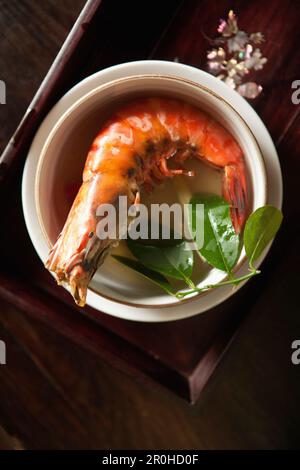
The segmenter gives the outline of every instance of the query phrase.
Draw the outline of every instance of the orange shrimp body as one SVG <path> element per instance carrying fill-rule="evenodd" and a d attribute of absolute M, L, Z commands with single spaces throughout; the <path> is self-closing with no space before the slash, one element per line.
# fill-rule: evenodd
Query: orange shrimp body
<path fill-rule="evenodd" d="M 244 160 L 242 150 L 228 131 L 206 114 L 195 107 L 184 102 L 160 98 L 139 99 L 122 107 L 114 115 L 103 127 L 95 139 L 88 154 L 83 174 L 83 182 L 73 204 L 62 232 L 50 253 L 46 265 L 49 270 L 55 273 L 58 283 L 67 284 L 70 288 L 76 303 L 81 306 L 85 304 L 87 288 L 91 278 L 106 256 L 111 240 L 100 240 L 96 235 L 96 226 L 99 220 L 96 214 L 97 208 L 104 203 L 117 204 L 119 196 L 128 196 L 128 206 L 138 201 L 141 188 L 152 189 L 155 183 L 178 174 L 192 174 L 181 167 L 186 158 L 193 156 L 202 159 L 223 171 L 223 194 L 231 208 L 231 216 L 236 232 L 240 231 L 243 226 L 247 211 L 247 189 Z M 169 169 L 167 163 L 171 156 L 179 169 Z"/>

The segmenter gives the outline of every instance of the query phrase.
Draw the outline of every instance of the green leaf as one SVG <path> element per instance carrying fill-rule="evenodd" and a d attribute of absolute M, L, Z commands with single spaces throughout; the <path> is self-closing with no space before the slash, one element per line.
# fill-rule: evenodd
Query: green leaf
<path fill-rule="evenodd" d="M 179 280 L 184 280 L 189 286 L 193 285 L 190 279 L 193 268 L 193 251 L 189 249 L 186 242 L 184 241 L 176 245 L 162 246 L 144 245 L 128 238 L 127 243 L 129 248 L 132 253 L 142 264 L 150 269 L 169 277 Z"/>
<path fill-rule="evenodd" d="M 203 246 L 199 248 L 200 253 L 206 260 L 210 264 L 215 267 L 228 273 L 230 273 L 237 261 L 239 255 L 240 247 L 239 237 L 236 233 L 233 226 L 230 215 L 229 205 L 224 199 L 219 196 L 210 194 L 198 194 L 191 199 L 190 203 L 192 206 L 189 223 L 190 229 L 195 234 L 197 204 L 204 204 L 204 241 Z"/>
<path fill-rule="evenodd" d="M 282 222 L 283 216 L 280 210 L 270 205 L 266 205 L 258 209 L 253 213 L 251 214 L 246 223 L 244 233 L 244 243 L 247 256 L 249 260 L 250 267 L 253 269 L 253 263 L 260 255 L 270 242 L 275 236 Z"/>
<path fill-rule="evenodd" d="M 128 267 L 132 269 L 140 274 L 144 277 L 160 287 L 166 292 L 171 295 L 175 295 L 169 282 L 164 276 L 152 270 L 147 268 L 139 262 L 135 260 L 118 255 L 112 255 L 115 259 L 123 264 Z"/>

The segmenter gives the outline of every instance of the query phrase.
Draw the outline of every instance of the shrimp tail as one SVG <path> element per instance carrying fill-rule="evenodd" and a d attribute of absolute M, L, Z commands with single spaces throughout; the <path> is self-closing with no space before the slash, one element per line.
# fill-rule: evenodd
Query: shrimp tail
<path fill-rule="evenodd" d="M 94 236 L 85 238 L 89 238 L 84 249 L 80 252 L 76 252 L 68 259 L 63 266 L 60 262 L 60 257 L 62 248 L 61 244 L 62 236 L 60 236 L 50 253 L 45 265 L 47 269 L 56 273 L 56 277 L 58 285 L 65 285 L 70 287 L 71 293 L 77 305 L 84 306 L 87 293 L 88 286 L 95 272 L 103 262 L 108 253 L 110 246 L 104 246 L 103 241 L 99 240 L 97 236 L 93 235 Z"/>
<path fill-rule="evenodd" d="M 77 264 L 72 268 L 70 273 L 68 279 L 66 280 L 70 287 L 72 295 L 77 305 L 84 306 L 87 293 L 87 289 L 90 282 L 95 272 L 101 265 L 108 254 L 109 246 L 102 250 L 98 248 L 99 242 L 95 241 L 94 248 L 90 252 L 86 252 L 84 261 Z"/>

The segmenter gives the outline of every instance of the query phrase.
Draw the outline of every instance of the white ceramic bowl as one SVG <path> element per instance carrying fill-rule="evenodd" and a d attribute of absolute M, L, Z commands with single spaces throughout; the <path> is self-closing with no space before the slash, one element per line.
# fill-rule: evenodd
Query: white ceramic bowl
<path fill-rule="evenodd" d="M 32 242 L 42 262 L 45 262 L 49 251 L 49 247 L 37 213 L 35 183 L 37 176 L 37 169 L 41 154 L 49 138 L 66 112 L 79 100 L 100 86 L 105 85 L 112 81 L 131 76 L 144 75 L 170 75 L 186 80 L 190 80 L 216 94 L 236 110 L 249 127 L 257 140 L 263 156 L 266 168 L 268 189 L 267 202 L 281 209 L 282 199 L 282 179 L 278 157 L 272 140 L 265 126 L 249 103 L 229 87 L 219 80 L 203 71 L 180 63 L 161 61 L 150 61 L 146 60 L 121 64 L 99 71 L 80 82 L 65 94 L 47 115 L 37 132 L 30 148 L 24 169 L 22 185 L 22 199 L 25 221 Z M 88 291 L 87 304 L 98 310 L 123 319 L 147 322 L 159 322 L 176 320 L 189 317 L 206 311 L 233 295 L 232 286 L 225 286 L 185 303 L 176 303 L 162 308 L 156 305 L 144 307 L 106 298 L 91 290 Z M 138 281 L 125 294 L 133 295 L 135 300 L 140 295 L 145 295 Z M 77 135 L 73 134 L 73 150 L 79 152 L 87 150 L 82 143 L 82 137 L 77 141 Z M 87 122 L 85 128 L 87 133 L 96 134 L 100 122 L 97 120 L 93 129 L 91 121 Z M 238 270 L 237 275 L 241 276 L 247 273 L 247 265 L 243 264 Z M 267 248 L 255 265 L 259 266 L 267 253 Z M 129 270 L 123 270 L 123 279 L 129 277 Z M 48 209 L 53 216 L 53 208 L 48 204 Z M 245 283 L 241 283 L 235 291 L 241 287 Z M 59 143 L 58 150 L 62 149 Z M 67 140 L 67 135 L 62 137 Z"/>
<path fill-rule="evenodd" d="M 41 152 L 36 179 L 36 203 L 40 224 L 50 248 L 54 243 L 63 226 L 76 191 L 80 183 L 82 171 L 89 146 L 101 125 L 109 116 L 114 108 L 126 100 L 142 96 L 167 96 L 180 99 L 192 103 L 211 115 L 231 132 L 243 150 L 247 168 L 251 205 L 250 209 L 254 210 L 266 203 L 266 175 L 263 159 L 255 138 L 246 123 L 236 110 L 222 98 L 207 88 L 191 81 L 171 76 L 147 75 L 139 75 L 116 80 L 96 88 L 78 100 L 62 115 L 49 135 Z M 121 265 L 110 257 L 96 273 L 89 288 L 98 295 L 122 304 L 144 307 L 166 307 L 180 302 L 129 269 Z M 205 277 L 200 276 L 198 287 L 222 281 L 227 275 L 216 269 L 205 270 Z M 190 296 L 180 303 L 189 303 L 194 299 Z M 242 264 L 245 254 L 243 250 L 238 264 Z M 218 172 L 214 172 L 216 178 L 220 178 Z M 193 295 L 196 297 L 210 293 Z M 202 184 L 199 191 L 204 189 Z M 205 187 L 208 191 L 213 188 Z M 213 180 L 212 185 L 217 185 Z"/>

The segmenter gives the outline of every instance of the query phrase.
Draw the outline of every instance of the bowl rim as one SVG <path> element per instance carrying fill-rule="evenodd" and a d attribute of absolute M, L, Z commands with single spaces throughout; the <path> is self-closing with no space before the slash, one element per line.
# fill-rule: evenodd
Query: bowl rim
<path fill-rule="evenodd" d="M 252 130 L 245 120 L 235 108 L 224 98 L 217 93 L 206 86 L 192 80 L 171 74 L 148 73 L 146 74 L 128 75 L 128 76 L 111 80 L 94 88 L 75 101 L 60 117 L 51 130 L 42 148 L 38 162 L 34 183 L 35 205 L 41 230 L 47 245 L 51 249 L 53 245 L 50 240 L 44 224 L 40 204 L 39 192 L 41 175 L 43 166 L 48 149 L 56 133 L 66 119 L 78 109 L 84 103 L 93 96 L 99 94 L 104 90 L 125 82 L 134 80 L 157 79 L 165 79 L 177 82 L 182 82 L 197 88 L 213 96 L 224 103 L 238 118 L 242 122 L 257 148 L 257 156 L 260 162 L 261 174 L 263 181 L 263 187 L 264 191 L 263 198 L 263 205 L 267 203 L 268 199 L 268 190 L 266 166 L 262 150 Z M 143 308 L 147 309 L 158 308 L 169 308 L 173 306 L 185 304 L 196 300 L 211 293 L 213 289 L 198 293 L 187 298 L 179 299 L 175 302 L 171 302 L 160 304 L 151 304 L 135 303 L 128 301 L 115 298 L 106 294 L 100 293 L 92 287 L 88 286 L 88 290 L 103 298 L 116 303 L 136 308 Z M 245 253 L 234 267 L 233 272 L 237 272 L 245 263 L 247 257 Z M 227 280 L 229 276 L 225 274 L 222 281 Z"/>

